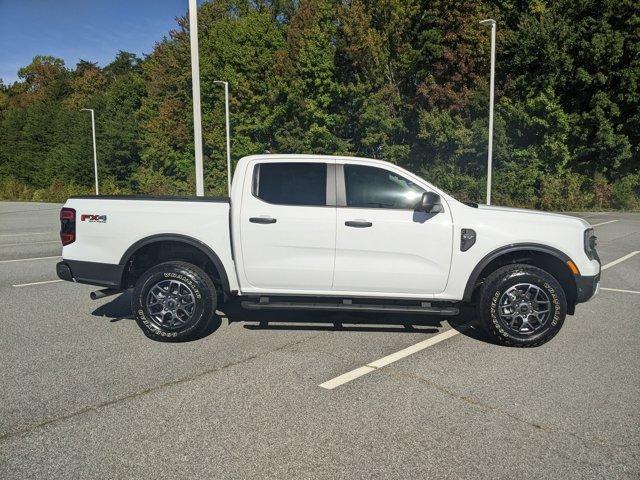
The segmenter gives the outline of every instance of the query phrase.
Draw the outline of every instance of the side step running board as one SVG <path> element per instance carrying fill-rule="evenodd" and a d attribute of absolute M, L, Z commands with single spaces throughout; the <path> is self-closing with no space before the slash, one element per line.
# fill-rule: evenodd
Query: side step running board
<path fill-rule="evenodd" d="M 450 306 L 442 307 L 411 305 L 379 304 L 360 304 L 333 302 L 323 302 L 315 303 L 299 302 L 277 301 L 274 302 L 266 301 L 263 296 L 259 301 L 241 301 L 242 308 L 255 310 L 260 309 L 289 309 L 312 310 L 339 311 L 378 312 L 411 313 L 417 313 L 450 316 L 459 314 L 459 308 Z"/>

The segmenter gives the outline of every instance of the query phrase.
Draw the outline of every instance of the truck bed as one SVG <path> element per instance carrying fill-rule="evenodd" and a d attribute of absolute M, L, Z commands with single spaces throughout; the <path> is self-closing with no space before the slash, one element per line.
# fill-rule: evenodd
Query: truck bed
<path fill-rule="evenodd" d="M 76 241 L 63 247 L 63 260 L 73 261 L 79 268 L 83 268 L 82 262 L 92 262 L 91 266 L 87 265 L 87 270 L 96 270 L 96 264 L 103 264 L 105 269 L 111 266 L 122 268 L 131 254 L 149 241 L 183 239 L 203 245 L 214 252 L 229 273 L 229 283 L 235 286 L 237 282 L 234 273 L 229 219 L 230 209 L 230 200 L 226 197 L 180 197 L 126 196 L 81 196 L 69 198 L 64 207 L 75 209 Z"/>
<path fill-rule="evenodd" d="M 164 196 L 142 195 L 101 195 L 97 196 L 93 195 L 88 195 L 86 196 L 74 196 L 69 198 L 68 200 L 82 199 L 89 200 L 95 199 L 102 200 L 140 200 L 163 201 L 209 202 L 220 203 L 230 203 L 230 197 L 214 197 L 182 196 Z"/>

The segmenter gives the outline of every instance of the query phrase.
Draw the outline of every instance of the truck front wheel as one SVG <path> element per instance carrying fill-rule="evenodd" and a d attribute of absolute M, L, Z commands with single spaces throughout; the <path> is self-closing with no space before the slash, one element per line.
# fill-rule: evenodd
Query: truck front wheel
<path fill-rule="evenodd" d="M 196 266 L 186 262 L 170 261 L 155 266 L 145 272 L 137 281 L 133 291 L 132 307 L 137 323 L 148 337 L 156 340 L 177 341 L 189 339 L 207 327 L 215 313 L 217 305 L 216 291 L 211 279 L 205 272 Z"/>
<path fill-rule="evenodd" d="M 526 264 L 515 264 L 502 267 L 493 272 L 486 278 L 480 295 L 479 310 L 480 320 L 488 334 L 500 343 L 518 347 L 531 347 L 538 346 L 548 341 L 556 335 L 562 326 L 566 315 L 567 305 L 564 290 L 554 277 L 542 269 Z"/>

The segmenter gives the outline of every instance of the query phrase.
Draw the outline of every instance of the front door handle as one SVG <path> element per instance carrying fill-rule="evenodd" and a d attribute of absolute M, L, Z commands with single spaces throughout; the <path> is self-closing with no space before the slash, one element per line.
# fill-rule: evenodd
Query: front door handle
<path fill-rule="evenodd" d="M 345 225 L 349 227 L 362 228 L 367 228 L 372 226 L 372 222 L 359 220 L 354 220 L 352 221 L 345 221 Z"/>
<path fill-rule="evenodd" d="M 276 223 L 277 220 L 275 218 L 267 217 L 252 217 L 248 220 L 252 223 L 265 224 L 271 224 Z"/>

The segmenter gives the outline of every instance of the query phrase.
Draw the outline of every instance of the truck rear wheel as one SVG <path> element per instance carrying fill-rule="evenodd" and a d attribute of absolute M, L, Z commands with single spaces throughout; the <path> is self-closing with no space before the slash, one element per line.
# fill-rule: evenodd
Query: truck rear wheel
<path fill-rule="evenodd" d="M 205 272 L 196 266 L 186 262 L 170 261 L 154 266 L 141 275 L 134 288 L 132 299 L 132 308 L 138 325 L 149 338 L 165 341 L 177 341 L 190 339 L 208 326 L 215 313 L 217 305 L 217 297 L 215 288 L 211 279 Z"/>
<path fill-rule="evenodd" d="M 487 277 L 481 292 L 479 306 L 479 316 L 484 328 L 492 338 L 503 344 L 519 347 L 532 347 L 544 344 L 556 335 L 562 326 L 566 315 L 567 306 L 565 294 L 559 282 L 551 275 L 542 269 L 526 264 L 514 264 L 499 268 Z"/>

